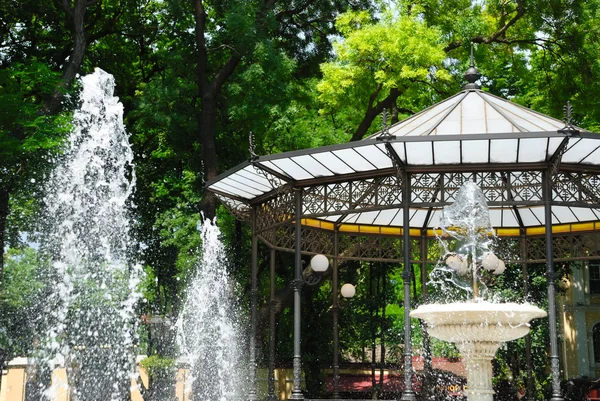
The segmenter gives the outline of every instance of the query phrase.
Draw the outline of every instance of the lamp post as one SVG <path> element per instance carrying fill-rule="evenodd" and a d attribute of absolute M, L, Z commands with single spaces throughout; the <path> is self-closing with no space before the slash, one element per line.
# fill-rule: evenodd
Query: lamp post
<path fill-rule="evenodd" d="M 332 310 L 333 314 L 334 335 L 333 340 L 333 390 L 332 399 L 340 399 L 339 388 L 339 333 L 338 322 L 339 306 L 337 296 L 337 277 L 333 285 L 334 292 L 333 306 Z M 352 298 L 355 294 L 356 291 L 354 285 L 347 283 L 341 287 L 340 294 L 347 299 Z"/>

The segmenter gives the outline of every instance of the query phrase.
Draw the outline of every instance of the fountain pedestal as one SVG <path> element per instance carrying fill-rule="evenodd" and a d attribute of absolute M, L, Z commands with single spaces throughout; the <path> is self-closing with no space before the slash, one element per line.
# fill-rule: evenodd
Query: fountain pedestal
<path fill-rule="evenodd" d="M 504 303 L 498 304 L 486 302 L 465 302 L 463 303 L 437 304 L 423 305 L 411 312 L 410 316 L 424 320 L 428 326 L 427 332 L 432 336 L 445 341 L 455 343 L 463 358 L 466 368 L 468 389 L 466 393 L 468 401 L 492 401 L 494 393 L 492 386 L 492 367 L 491 362 L 500 346 L 503 342 L 515 340 L 526 335 L 529 331 L 529 323 L 532 319 L 544 317 L 548 314 L 536 306 L 526 304 Z"/>

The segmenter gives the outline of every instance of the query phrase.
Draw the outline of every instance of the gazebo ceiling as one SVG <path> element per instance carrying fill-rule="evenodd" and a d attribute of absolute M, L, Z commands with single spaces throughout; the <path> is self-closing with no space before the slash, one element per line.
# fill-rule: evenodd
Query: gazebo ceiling
<path fill-rule="evenodd" d="M 426 200 L 411 195 L 410 228 L 425 230 L 437 227 L 440 207 L 452 202 L 452 192 L 466 179 L 473 179 L 482 186 L 487 185 L 489 191 L 504 192 L 494 199 L 489 199 L 493 226 L 507 235 L 518 235 L 519 230 L 543 234 L 542 172 L 558 159 L 561 171 L 568 171 L 560 177 L 563 187 L 577 185 L 569 191 L 579 194 L 578 202 L 564 202 L 566 196 L 553 188 L 553 223 L 556 231 L 570 231 L 595 230 L 600 217 L 596 177 L 600 172 L 600 135 L 573 127 L 566 127 L 564 122 L 531 110 L 477 89 L 465 89 L 454 96 L 393 125 L 386 130 L 360 141 L 258 157 L 235 167 L 207 183 L 207 189 L 215 193 L 232 210 L 242 212 L 278 196 L 288 188 L 321 188 L 316 191 L 308 191 L 303 206 L 304 225 L 326 229 L 337 226 L 339 230 L 351 232 L 374 232 L 397 235 L 402 232 L 403 220 L 401 194 L 392 201 L 370 199 L 371 203 L 352 206 L 341 188 L 348 183 L 374 187 L 373 191 L 401 191 L 393 183 L 382 181 L 385 177 L 394 177 L 399 168 L 411 174 L 411 186 L 431 186 L 422 190 L 436 193 Z M 333 203 L 336 192 L 340 192 L 338 201 L 346 204 L 338 210 L 323 205 L 310 209 L 316 203 Z M 528 197 L 519 196 L 519 191 L 529 191 L 535 193 Z M 421 176 L 429 176 L 422 182 Z"/>

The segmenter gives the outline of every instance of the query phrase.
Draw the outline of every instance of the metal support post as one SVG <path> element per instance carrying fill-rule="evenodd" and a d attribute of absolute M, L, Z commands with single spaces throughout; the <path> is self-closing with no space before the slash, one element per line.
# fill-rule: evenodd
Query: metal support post
<path fill-rule="evenodd" d="M 339 280 L 338 273 L 339 233 L 336 227 L 334 234 L 334 254 L 332 270 L 332 307 L 333 341 L 333 364 L 332 368 L 333 372 L 333 390 L 332 399 L 340 399 L 339 388 L 339 329 L 338 325 L 339 311 L 339 303 L 338 294 Z"/>
<path fill-rule="evenodd" d="M 250 349 L 249 361 L 250 369 L 249 376 L 250 382 L 248 396 L 248 401 L 253 401 L 258 400 L 257 391 L 257 379 L 256 372 L 257 368 L 256 359 L 256 343 L 257 321 L 257 266 L 258 238 L 256 234 L 256 211 L 253 207 L 251 214 L 252 235 L 251 244 L 251 312 L 251 326 L 249 343 Z"/>
<path fill-rule="evenodd" d="M 270 293 L 269 316 L 269 354 L 268 377 L 268 388 L 267 401 L 273 401 L 277 400 L 275 393 L 275 379 L 274 375 L 275 355 L 275 310 L 276 306 L 275 293 L 275 250 L 271 248 L 270 253 Z"/>
<path fill-rule="evenodd" d="M 304 395 L 301 389 L 301 298 L 301 289 L 304 282 L 302 278 L 301 243 L 301 226 L 302 204 L 302 189 L 295 189 L 295 277 L 293 282 L 294 296 L 294 345 L 293 368 L 293 389 L 290 399 L 299 400 L 304 400 Z"/>
<path fill-rule="evenodd" d="M 550 333 L 550 360 L 552 379 L 552 392 L 551 401 L 564 401 L 560 385 L 560 363 L 558 353 L 557 321 L 556 312 L 556 299 L 554 279 L 555 277 L 553 255 L 552 226 L 552 213 L 551 209 L 552 201 L 552 178 L 551 171 L 543 171 L 544 186 L 543 197 L 544 201 L 545 223 L 546 257 L 547 271 L 546 269 L 547 283 L 548 305 L 549 333 Z"/>
<path fill-rule="evenodd" d="M 401 399 L 403 401 L 413 401 L 417 398 L 412 386 L 412 357 L 411 334 L 411 322 L 410 313 L 411 309 L 410 296 L 410 287 L 412 274 L 410 265 L 411 261 L 410 252 L 411 248 L 410 243 L 410 214 L 409 210 L 411 195 L 411 177 L 407 172 L 403 172 L 403 241 L 404 263 L 404 270 L 402 275 L 404 284 L 404 353 L 405 387 Z"/>

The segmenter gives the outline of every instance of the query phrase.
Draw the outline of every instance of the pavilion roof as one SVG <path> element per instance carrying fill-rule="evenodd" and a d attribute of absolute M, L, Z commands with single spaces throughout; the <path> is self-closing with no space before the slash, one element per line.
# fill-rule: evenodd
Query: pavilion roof
<path fill-rule="evenodd" d="M 561 157 L 561 166 L 569 166 L 581 170 L 600 172 L 600 135 L 586 131 L 478 89 L 473 88 L 464 90 L 451 97 L 360 141 L 263 156 L 244 162 L 207 183 L 207 188 L 228 202 L 228 207 L 243 209 L 277 195 L 278 191 L 287 186 L 304 187 L 315 185 L 328 185 L 333 189 L 337 183 L 360 179 L 369 181 L 393 173 L 396 166 L 412 173 L 452 171 L 511 171 L 544 170 L 555 157 Z M 360 211 L 343 215 L 329 215 L 315 222 L 305 221 L 309 225 L 345 224 L 358 230 L 367 226 L 396 230 L 403 226 L 401 208 L 391 208 L 386 210 Z M 494 227 L 517 228 L 543 226 L 543 207 L 530 205 L 522 207 L 490 207 L 490 213 Z M 568 225 L 600 221 L 600 209 L 558 205 L 553 207 L 553 224 Z M 436 226 L 439 208 L 411 208 L 411 227 L 432 228 Z"/>

